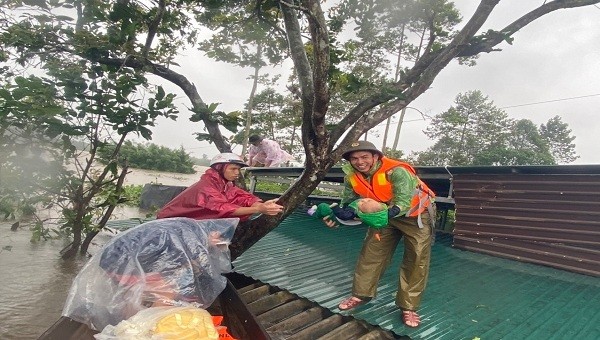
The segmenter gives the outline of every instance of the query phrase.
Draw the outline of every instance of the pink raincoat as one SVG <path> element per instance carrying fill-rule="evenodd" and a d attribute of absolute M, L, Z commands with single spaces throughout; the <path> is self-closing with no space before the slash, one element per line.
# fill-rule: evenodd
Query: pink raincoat
<path fill-rule="evenodd" d="M 164 206 L 158 213 L 157 218 L 184 217 L 200 220 L 232 217 L 232 213 L 237 209 L 241 207 L 248 207 L 261 200 L 261 199 L 240 188 L 236 187 L 233 182 L 225 180 L 216 170 L 209 168 L 201 177 L 199 181 L 185 190 Z M 242 221 L 248 219 L 250 215 L 245 216 L 238 216 Z"/>
<path fill-rule="evenodd" d="M 248 159 L 251 166 L 255 166 L 252 163 L 256 161 L 262 164 L 270 163 L 270 167 L 278 167 L 284 163 L 288 161 L 293 160 L 293 156 L 281 148 L 279 144 L 275 141 L 267 139 L 263 139 L 258 146 L 250 145 L 249 148 Z"/>

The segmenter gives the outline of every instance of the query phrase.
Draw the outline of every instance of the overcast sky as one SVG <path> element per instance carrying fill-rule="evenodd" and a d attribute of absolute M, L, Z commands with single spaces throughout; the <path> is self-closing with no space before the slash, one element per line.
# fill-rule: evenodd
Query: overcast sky
<path fill-rule="evenodd" d="M 513 46 L 505 43 L 498 46 L 504 51 L 480 55 L 475 67 L 463 66 L 454 61 L 439 74 L 429 90 L 408 106 L 416 108 L 407 110 L 398 147 L 407 155 L 412 151 L 422 151 L 434 143 L 423 134 L 430 120 L 423 120 L 419 111 L 432 116 L 447 110 L 453 104 L 457 94 L 478 89 L 513 119 L 527 118 L 539 125 L 558 115 L 572 130 L 575 139 L 576 151 L 580 158 L 572 164 L 600 164 L 599 140 L 600 124 L 600 5 L 582 8 L 563 10 L 547 15 L 524 28 L 514 36 Z M 205 103 L 221 102 L 219 109 L 226 112 L 242 109 L 251 89 L 251 69 L 239 69 L 224 63 L 217 63 L 204 57 L 195 51 L 188 51 L 181 59 L 179 72 L 185 74 L 196 86 Z M 214 145 L 196 141 L 192 133 L 199 131 L 201 124 L 189 122 L 188 102 L 181 92 L 166 86 L 180 96 L 182 112 L 177 122 L 161 119 L 153 130 L 153 143 L 175 148 L 182 146 L 196 158 L 206 154 L 211 157 L 218 152 Z M 502 28 L 531 9 L 542 4 L 543 0 L 503 0 L 496 8 L 482 30 Z M 479 1 L 463 0 L 455 2 L 464 17 L 469 19 Z M 382 138 L 370 139 L 381 147 Z M 380 126 L 379 133 L 383 137 L 384 126 Z M 393 138 L 388 138 L 387 146 L 393 144 Z M 241 147 L 233 151 L 241 152 Z"/>

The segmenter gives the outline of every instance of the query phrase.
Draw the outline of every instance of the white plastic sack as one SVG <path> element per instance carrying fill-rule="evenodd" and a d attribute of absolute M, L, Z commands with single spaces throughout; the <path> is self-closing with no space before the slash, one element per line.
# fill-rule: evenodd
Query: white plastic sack
<path fill-rule="evenodd" d="M 98 340 L 156 340 L 160 339 L 164 340 L 168 339 L 179 340 L 217 340 L 219 335 L 212 321 L 211 315 L 207 311 L 203 309 L 192 307 L 152 307 L 140 311 L 131 318 L 122 321 L 115 326 L 110 325 L 106 326 L 102 332 L 93 336 Z"/>
<path fill-rule="evenodd" d="M 220 274 L 231 271 L 230 253 L 228 248 L 239 220 L 235 218 L 207 220 L 197 220 L 186 218 L 160 219 L 145 223 L 117 235 L 89 260 L 74 280 L 65 304 L 63 315 L 88 325 L 93 329 L 100 331 L 107 325 L 116 325 L 121 321 L 129 318 L 145 308 L 157 306 L 192 306 L 206 308 L 211 305 L 226 286 L 226 278 Z"/>

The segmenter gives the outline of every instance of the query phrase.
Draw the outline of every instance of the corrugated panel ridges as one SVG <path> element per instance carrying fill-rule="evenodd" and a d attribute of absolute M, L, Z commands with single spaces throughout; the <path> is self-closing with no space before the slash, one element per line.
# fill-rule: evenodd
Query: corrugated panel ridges
<path fill-rule="evenodd" d="M 521 174 L 461 174 L 454 177 L 454 193 L 456 204 L 456 217 L 454 246 L 458 248 L 535 263 L 595 276 L 600 276 L 600 175 L 567 174 L 563 175 Z"/>
<path fill-rule="evenodd" d="M 284 290 L 257 281 L 246 286 L 237 289 L 239 293 L 251 312 L 256 316 L 261 325 L 265 328 L 271 339 L 295 339 L 299 340 L 310 339 L 358 339 L 362 340 L 377 339 L 395 339 L 399 338 L 393 333 L 349 316 L 342 316 L 322 307 L 315 303 Z"/>

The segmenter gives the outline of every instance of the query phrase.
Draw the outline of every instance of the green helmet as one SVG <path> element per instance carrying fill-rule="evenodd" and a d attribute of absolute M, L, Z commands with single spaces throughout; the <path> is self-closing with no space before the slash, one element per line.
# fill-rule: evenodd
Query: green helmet
<path fill-rule="evenodd" d="M 350 154 L 357 151 L 370 151 L 379 155 L 380 159 L 383 155 L 382 152 L 372 143 L 368 141 L 364 141 L 362 140 L 360 141 L 352 142 L 349 149 L 343 153 L 342 157 L 347 160 L 349 160 Z"/>

